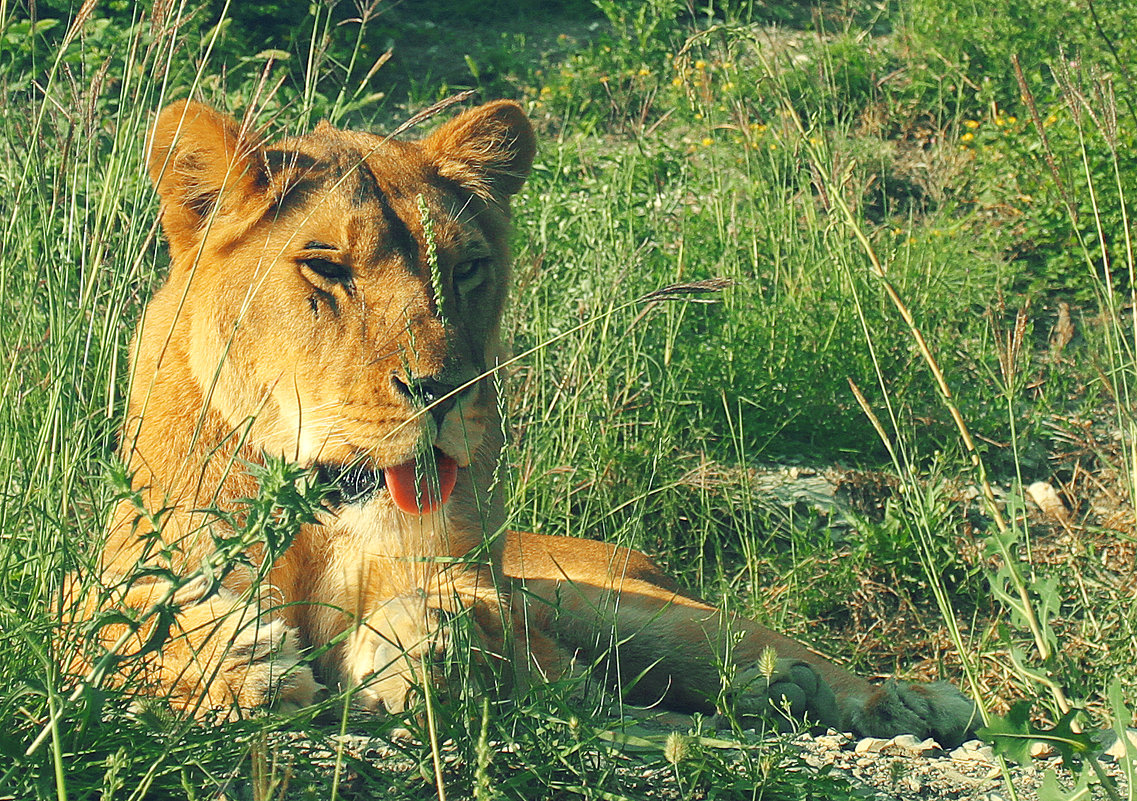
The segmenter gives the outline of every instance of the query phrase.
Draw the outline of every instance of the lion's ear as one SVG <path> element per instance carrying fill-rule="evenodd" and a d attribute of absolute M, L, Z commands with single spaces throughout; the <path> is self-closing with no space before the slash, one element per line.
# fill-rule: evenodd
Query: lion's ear
<path fill-rule="evenodd" d="M 468 111 L 449 121 L 428 137 L 423 144 L 441 176 L 457 183 L 469 191 L 485 198 L 494 197 L 501 201 L 520 190 L 531 169 L 536 150 L 536 140 L 532 125 L 519 105 L 511 101 L 496 101 Z"/>
<path fill-rule="evenodd" d="M 236 120 L 201 103 L 180 101 L 165 108 L 158 116 L 151 135 L 147 169 L 162 201 L 163 226 L 174 255 L 196 244 L 210 217 L 243 207 L 256 195 L 266 193 L 268 179 L 262 152 L 251 135 L 243 136 Z"/>

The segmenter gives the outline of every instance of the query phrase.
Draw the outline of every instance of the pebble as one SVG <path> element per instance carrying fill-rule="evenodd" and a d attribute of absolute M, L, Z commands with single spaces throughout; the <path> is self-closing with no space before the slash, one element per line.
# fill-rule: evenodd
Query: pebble
<path fill-rule="evenodd" d="M 964 743 L 959 747 L 950 752 L 950 758 L 954 760 L 961 761 L 981 762 L 987 764 L 995 764 L 995 757 L 992 748 L 978 740 L 972 740 Z"/>
<path fill-rule="evenodd" d="M 859 740 L 854 747 L 854 753 L 860 754 L 867 753 L 878 753 L 883 750 L 885 746 L 889 744 L 889 740 L 868 737 Z"/>
<path fill-rule="evenodd" d="M 943 750 L 939 743 L 932 738 L 928 738 L 921 740 L 914 735 L 908 734 L 895 737 L 891 742 L 899 748 L 917 755 L 928 757 L 939 756 L 943 755 Z"/>
<path fill-rule="evenodd" d="M 1113 730 L 1107 730 L 1102 732 L 1099 740 L 1104 748 L 1101 758 L 1105 761 L 1118 761 L 1126 756 L 1126 746 Z M 1137 729 L 1129 728 L 1126 733 L 1129 745 L 1128 749 L 1131 756 L 1137 758 Z"/>
<path fill-rule="evenodd" d="M 823 735 L 818 735 L 814 740 L 820 745 L 836 749 L 843 748 L 852 738 L 847 734 L 833 732 L 830 729 L 830 733 Z"/>
<path fill-rule="evenodd" d="M 1027 494 L 1048 517 L 1060 522 L 1066 521 L 1069 516 L 1069 512 L 1057 491 L 1050 483 L 1039 481 L 1030 485 L 1027 489 Z"/>

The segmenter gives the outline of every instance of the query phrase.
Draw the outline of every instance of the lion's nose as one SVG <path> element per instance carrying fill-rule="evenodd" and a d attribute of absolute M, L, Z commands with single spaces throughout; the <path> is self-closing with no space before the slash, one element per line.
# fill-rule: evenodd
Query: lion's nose
<path fill-rule="evenodd" d="M 417 405 L 429 409 L 440 429 L 446 416 L 462 396 L 468 393 L 469 389 L 459 392 L 460 386 L 439 381 L 432 378 L 426 378 L 405 380 L 397 375 L 392 375 L 392 383 L 397 391 Z"/>

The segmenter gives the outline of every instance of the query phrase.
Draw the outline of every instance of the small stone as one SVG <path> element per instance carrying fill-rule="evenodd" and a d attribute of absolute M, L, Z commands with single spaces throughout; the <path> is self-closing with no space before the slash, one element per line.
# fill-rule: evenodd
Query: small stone
<path fill-rule="evenodd" d="M 1031 498 L 1048 517 L 1059 522 L 1064 522 L 1068 519 L 1069 513 L 1061 498 L 1053 486 L 1046 482 L 1041 481 L 1031 484 L 1027 489 L 1027 493 Z"/>
<path fill-rule="evenodd" d="M 1126 746 L 1113 730 L 1108 730 L 1101 733 L 1100 741 L 1104 750 L 1101 757 L 1110 761 L 1117 761 L 1123 759 L 1126 754 Z M 1137 756 L 1137 729 L 1130 728 L 1126 731 L 1128 743 L 1128 751 L 1133 756 Z"/>
<path fill-rule="evenodd" d="M 942 756 L 944 752 L 942 746 L 933 738 L 929 737 L 920 742 L 915 749 L 918 754 L 927 757 L 935 757 Z"/>
<path fill-rule="evenodd" d="M 991 747 L 983 744 L 980 740 L 972 740 L 964 743 L 959 747 L 950 752 L 950 758 L 954 760 L 991 763 L 995 761 L 994 753 Z"/>
<path fill-rule="evenodd" d="M 1031 757 L 1037 759 L 1045 759 L 1057 754 L 1056 750 L 1050 743 L 1042 741 L 1036 741 L 1031 744 L 1029 751 Z"/>
<path fill-rule="evenodd" d="M 891 743 L 896 746 L 905 750 L 912 751 L 916 750 L 920 744 L 920 740 L 915 735 L 909 734 L 903 734 L 892 738 Z"/>
<path fill-rule="evenodd" d="M 854 748 L 854 753 L 862 754 L 865 753 L 879 753 L 888 745 L 890 741 L 885 739 L 868 737 L 864 738 L 857 742 Z"/>
<path fill-rule="evenodd" d="M 894 747 L 915 755 L 930 757 L 940 756 L 944 753 L 938 742 L 932 738 L 921 740 L 910 734 L 904 734 L 893 738 L 889 743 Z"/>

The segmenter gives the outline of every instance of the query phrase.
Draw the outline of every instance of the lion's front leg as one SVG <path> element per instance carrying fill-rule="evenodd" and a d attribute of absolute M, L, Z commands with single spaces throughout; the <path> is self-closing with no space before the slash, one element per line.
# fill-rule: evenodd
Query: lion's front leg
<path fill-rule="evenodd" d="M 165 698 L 175 707 L 195 714 L 218 713 L 227 717 L 260 707 L 292 710 L 312 704 L 321 690 L 308 666 L 301 662 L 299 634 L 257 599 L 242 598 L 223 588 L 210 594 L 205 579 L 194 579 L 177 588 L 164 580 L 134 581 L 113 605 L 137 623 L 114 622 L 99 629 L 95 637 L 95 654 L 72 665 L 74 673 L 88 674 L 92 665 L 109 650 L 113 650 L 123 672 L 133 672 L 146 693 Z M 100 611 L 88 592 L 88 599 L 75 610 L 79 620 L 94 620 Z"/>
<path fill-rule="evenodd" d="M 445 664 L 450 633 L 441 610 L 428 606 L 426 593 L 415 593 L 387 599 L 362 617 L 348 635 L 343 650 L 341 672 L 355 691 L 355 699 L 363 708 L 380 709 L 395 714 L 403 712 L 410 704 L 413 696 L 427 684 L 435 686 L 440 678 L 438 666 Z"/>
<path fill-rule="evenodd" d="M 748 661 L 734 667 L 729 673 L 723 695 L 723 703 L 740 719 L 763 718 L 774 721 L 780 730 L 792 730 L 804 720 L 816 725 L 834 726 L 840 718 L 836 698 L 831 688 L 810 664 L 798 659 L 786 659 L 775 657 L 771 663 L 760 657 L 758 661 Z"/>
<path fill-rule="evenodd" d="M 518 602 L 504 590 L 493 586 L 484 575 L 463 576 L 456 586 L 450 582 L 445 591 L 413 592 L 386 600 L 358 619 L 349 633 L 339 658 L 341 674 L 354 689 L 359 706 L 398 714 L 409 708 L 427 687 L 435 698 L 448 698 L 470 690 L 480 693 L 523 693 L 530 684 L 560 679 L 570 671 L 571 656 L 551 637 L 543 622 L 519 612 Z"/>
<path fill-rule="evenodd" d="M 471 681 L 491 682 L 503 659 L 507 614 L 489 571 L 472 566 L 426 573 L 400 573 L 371 566 L 348 577 L 335 593 L 338 619 L 325 619 L 318 627 L 329 634 L 328 640 L 342 639 L 342 643 L 325 657 L 325 663 L 355 695 L 353 700 L 361 707 L 403 713 L 426 688 L 436 696 L 448 695 Z M 334 608 L 332 603 L 321 604 L 326 611 Z"/>

